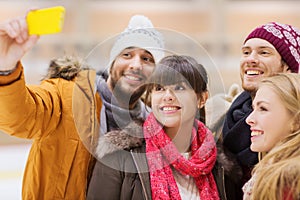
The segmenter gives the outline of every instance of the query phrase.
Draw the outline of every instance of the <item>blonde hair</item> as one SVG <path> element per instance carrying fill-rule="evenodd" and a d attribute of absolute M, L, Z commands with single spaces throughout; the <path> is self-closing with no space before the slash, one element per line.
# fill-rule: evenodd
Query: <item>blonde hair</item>
<path fill-rule="evenodd" d="M 254 180 L 253 190 L 251 199 L 262 199 L 266 200 L 285 199 L 300 199 L 300 127 L 300 84 L 300 75 L 293 73 L 286 73 L 284 74 L 280 74 L 264 79 L 260 85 L 260 86 L 266 86 L 273 90 L 281 99 L 283 104 L 286 108 L 294 117 L 293 126 L 291 127 L 292 133 L 290 134 L 276 145 L 271 151 L 266 154 L 253 170 Z"/>

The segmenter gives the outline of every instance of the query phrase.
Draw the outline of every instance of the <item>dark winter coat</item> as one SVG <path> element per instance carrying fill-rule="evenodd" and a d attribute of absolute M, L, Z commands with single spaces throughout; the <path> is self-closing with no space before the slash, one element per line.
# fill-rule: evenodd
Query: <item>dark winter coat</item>
<path fill-rule="evenodd" d="M 118 131 L 113 131 L 100 138 L 100 142 L 97 148 L 98 156 L 98 160 L 95 166 L 89 187 L 87 199 L 92 200 L 98 199 L 105 200 L 126 200 L 130 199 L 134 200 L 151 199 L 150 179 L 148 171 L 148 166 L 145 151 L 145 144 L 142 131 L 142 121 L 135 121 L 128 125 L 124 130 Z M 225 200 L 231 198 L 226 198 L 224 187 L 224 174 L 227 173 L 234 172 L 241 175 L 239 168 L 232 170 L 237 164 L 233 162 L 222 153 L 219 153 L 216 165 L 213 170 L 214 175 L 218 188 L 219 194 L 221 199 Z M 103 179 L 107 180 L 104 183 Z M 110 177 L 108 181 L 107 177 Z M 238 176 L 233 174 L 231 175 Z"/>
<path fill-rule="evenodd" d="M 246 119 L 252 111 L 252 100 L 251 96 L 249 92 L 244 91 L 244 92 L 240 94 L 232 104 L 228 111 L 226 115 L 222 132 L 223 136 L 223 148 L 228 150 L 228 153 L 232 154 L 237 160 L 243 171 L 243 175 L 237 178 L 240 178 L 240 180 L 232 185 L 232 177 L 228 176 L 225 180 L 226 184 L 231 191 L 232 195 L 232 200 L 238 199 L 236 200 L 242 199 L 243 194 L 242 189 L 243 184 L 249 180 L 251 176 L 251 171 L 254 166 L 258 161 L 258 154 L 250 150 L 250 146 L 251 142 L 250 138 L 251 136 L 250 126 L 246 123 Z"/>
<path fill-rule="evenodd" d="M 144 140 L 142 137 L 142 123 L 137 121 L 131 123 L 121 131 L 112 131 L 101 137 L 97 148 L 98 156 L 98 160 L 95 165 L 88 191 L 87 199 L 92 200 L 98 199 L 105 200 L 134 200 L 151 199 L 150 181 L 147 160 L 145 154 L 145 145 Z M 103 179 L 107 180 L 104 183 Z"/>

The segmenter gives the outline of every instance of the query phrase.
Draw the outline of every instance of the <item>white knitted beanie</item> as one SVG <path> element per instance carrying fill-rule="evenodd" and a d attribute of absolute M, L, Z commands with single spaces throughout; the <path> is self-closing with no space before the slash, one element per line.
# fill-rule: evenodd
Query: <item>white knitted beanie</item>
<path fill-rule="evenodd" d="M 164 42 L 162 34 L 156 30 L 153 26 L 152 22 L 146 17 L 142 15 L 134 15 L 130 20 L 127 28 L 117 37 L 116 41 L 113 46 L 110 53 L 110 63 L 125 49 L 129 47 L 136 47 L 145 49 L 151 53 L 154 58 L 156 63 L 164 56 Z"/>

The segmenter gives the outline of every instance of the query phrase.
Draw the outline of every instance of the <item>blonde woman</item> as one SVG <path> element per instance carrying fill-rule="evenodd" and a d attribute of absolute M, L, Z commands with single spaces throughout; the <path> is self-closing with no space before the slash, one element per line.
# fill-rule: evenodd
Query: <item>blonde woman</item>
<path fill-rule="evenodd" d="M 278 75 L 264 79 L 261 83 L 259 87 L 253 102 L 253 111 L 245 121 L 251 126 L 251 150 L 256 152 L 267 153 L 256 166 L 252 174 L 252 178 L 245 184 L 243 188 L 245 200 L 251 199 L 256 200 L 260 199 L 269 200 L 293 200 L 300 199 L 300 121 L 300 75 L 288 73 Z"/>

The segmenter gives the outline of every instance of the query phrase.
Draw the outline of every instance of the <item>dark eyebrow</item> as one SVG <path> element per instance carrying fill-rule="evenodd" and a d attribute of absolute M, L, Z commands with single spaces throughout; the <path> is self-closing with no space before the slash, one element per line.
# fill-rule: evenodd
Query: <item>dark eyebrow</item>
<path fill-rule="evenodd" d="M 242 46 L 241 50 L 247 50 L 252 49 L 250 46 Z"/>
<path fill-rule="evenodd" d="M 261 46 L 257 48 L 262 49 L 268 49 L 275 50 L 273 47 L 267 46 Z"/>
<path fill-rule="evenodd" d="M 139 47 L 131 46 L 124 49 L 125 50 L 139 49 L 145 51 L 147 53 L 152 54 L 147 50 L 146 49 Z"/>
<path fill-rule="evenodd" d="M 249 46 L 242 46 L 242 49 L 249 48 L 251 47 Z"/>
<path fill-rule="evenodd" d="M 147 50 L 145 50 L 145 52 L 152 56 L 153 56 L 152 53 L 151 53 Z"/>
<path fill-rule="evenodd" d="M 256 48 L 259 49 L 264 49 L 277 50 L 273 48 L 274 47 L 266 46 L 260 46 Z M 242 49 L 254 49 L 249 46 L 243 46 Z"/>

